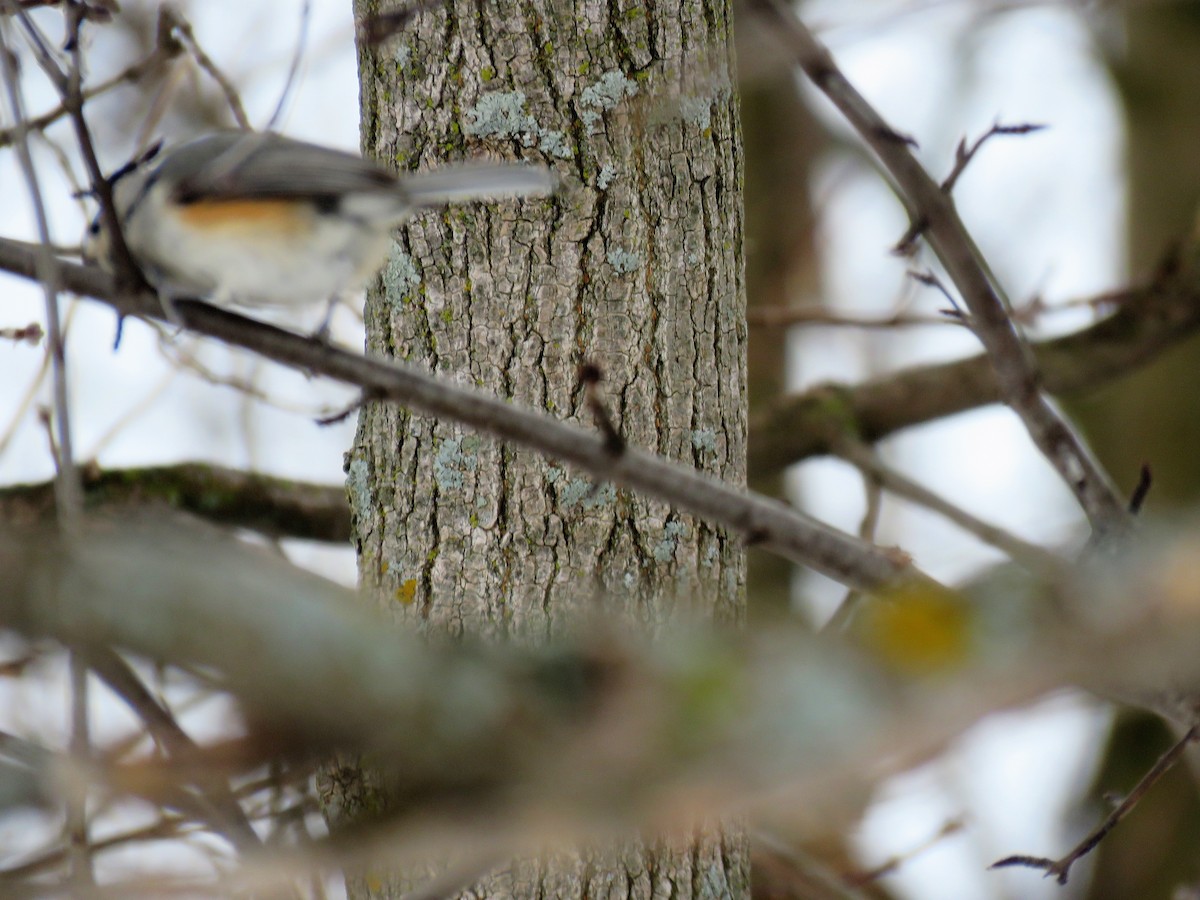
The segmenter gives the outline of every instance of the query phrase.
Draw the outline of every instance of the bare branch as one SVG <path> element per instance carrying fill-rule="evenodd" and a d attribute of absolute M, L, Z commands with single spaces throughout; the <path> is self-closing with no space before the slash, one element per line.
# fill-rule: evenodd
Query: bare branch
<path fill-rule="evenodd" d="M 15 125 L 17 154 L 33 208 L 41 248 L 36 252 L 35 263 L 43 294 L 54 397 L 58 474 L 55 493 L 60 525 L 67 530 L 73 527 L 82 507 L 82 492 L 74 457 L 66 371 L 65 342 L 58 304 L 59 283 L 56 276 L 49 223 L 29 144 L 30 129 L 26 119 L 15 58 L 9 44 L 6 17 L 0 17 L 0 72 L 3 76 L 8 103 Z"/>
<path fill-rule="evenodd" d="M 146 687 L 131 666 L 109 647 L 92 647 L 85 653 L 88 666 L 140 717 L 153 737 L 173 756 L 187 760 L 196 759 L 200 749 L 184 731 L 167 708 L 159 703 Z M 215 776 L 197 779 L 201 790 L 200 806 L 210 827 L 227 838 L 234 846 L 244 851 L 262 847 L 262 841 L 254 831 L 226 782 Z"/>
<path fill-rule="evenodd" d="M 805 458 L 830 453 L 837 441 L 849 435 L 871 443 L 903 429 L 1003 400 L 987 356 L 983 356 L 907 369 L 854 385 L 826 384 L 784 399 L 750 424 L 749 470 L 767 476 Z M 1097 298 L 1095 302 L 1115 306 L 1116 312 L 1096 324 L 1069 335 L 1032 345 L 1047 388 L 1057 394 L 1076 394 L 1095 389 L 1151 360 L 1200 329 L 1200 266 L 1195 264 L 1166 272 L 1155 282 Z"/>
<path fill-rule="evenodd" d="M 956 149 L 955 162 L 951 172 L 941 183 L 942 190 L 948 195 L 952 192 L 958 180 L 984 144 L 994 137 L 1004 135 L 1026 135 L 1043 130 L 1046 126 L 1038 124 L 1002 125 L 997 122 L 987 131 L 968 146 L 965 139 L 961 139 Z M 911 254 L 926 223 L 914 221 L 892 250 L 898 255 L 907 256 Z"/>
<path fill-rule="evenodd" d="M 85 467 L 82 471 L 86 504 L 89 508 L 108 509 L 115 507 L 160 504 L 207 519 L 213 523 L 252 530 L 271 538 L 291 538 L 347 544 L 351 541 L 351 517 L 344 487 L 310 484 L 203 463 L 187 463 L 167 466 L 108 470 Z M 41 520 L 53 512 L 53 483 L 0 487 L 0 521 L 15 523 Z"/>
<path fill-rule="evenodd" d="M 959 178 L 985 143 L 992 138 L 998 136 L 1023 136 L 1043 130 L 1048 126 L 1041 124 L 1024 123 L 1017 125 L 1002 125 L 997 122 L 968 147 L 964 139 L 960 141 L 956 151 L 955 163 L 950 174 L 941 184 L 942 190 L 951 193 Z"/>
<path fill-rule="evenodd" d="M 1125 504 L 1108 477 L 1070 425 L 1042 393 L 1040 379 L 1031 354 L 1018 333 L 1000 291 L 947 193 L 926 173 L 911 152 L 908 141 L 897 134 L 841 73 L 828 50 L 818 41 L 783 0 L 752 0 L 754 8 L 774 21 L 805 74 L 831 100 L 877 156 L 890 175 L 913 223 L 919 223 L 970 312 L 972 327 L 988 353 L 1003 400 L 1018 414 L 1033 440 L 1074 494 L 1099 538 L 1124 532 L 1130 521 Z"/>
<path fill-rule="evenodd" d="M 791 325 L 819 325 L 871 329 L 894 329 L 902 327 L 953 324 L 963 324 L 956 320 L 940 315 L 898 312 L 884 316 L 871 316 L 840 313 L 818 305 L 796 306 L 781 305 L 768 307 L 761 307 L 747 311 L 747 323 L 756 327 L 775 327 Z"/>
<path fill-rule="evenodd" d="M 160 41 L 146 57 L 130 65 L 111 77 L 83 91 L 83 99 L 87 101 L 104 94 L 123 84 L 137 81 L 157 71 L 168 61 L 182 52 L 182 47 L 172 39 L 169 43 L 162 40 L 160 31 Z M 31 130 L 42 130 L 67 115 L 69 111 L 65 104 L 61 103 L 45 113 L 29 117 L 27 124 Z M 16 128 L 0 129 L 0 147 L 10 145 L 17 137 Z"/>
<path fill-rule="evenodd" d="M 906 559 L 830 528 L 777 501 L 730 486 L 697 471 L 631 447 L 614 457 L 605 438 L 477 390 L 452 384 L 397 362 L 368 358 L 200 302 L 184 300 L 175 304 L 182 323 L 192 330 L 253 351 L 288 366 L 355 385 L 369 393 L 427 414 L 460 422 L 482 432 L 572 464 L 596 476 L 666 502 L 744 535 L 749 540 L 851 586 L 870 589 L 905 578 L 928 579 Z M 149 290 L 120 292 L 115 278 L 100 269 L 57 261 L 55 273 L 65 288 L 109 303 L 123 314 L 162 318 L 159 298 Z M 36 277 L 34 247 L 0 238 L 0 268 L 30 278 Z"/>
<path fill-rule="evenodd" d="M 982 520 L 941 496 L 886 465 L 865 444 L 846 441 L 836 448 L 836 454 L 858 468 L 886 490 L 927 508 L 949 520 L 977 538 L 1009 555 L 1013 560 L 1039 573 L 1051 573 L 1063 566 L 1063 559 L 998 527 Z"/>
<path fill-rule="evenodd" d="M 190 22 L 177 11 L 165 6 L 162 13 L 168 17 L 172 27 L 202 70 L 209 75 L 220 88 L 239 128 L 249 131 L 252 127 L 237 90 L 232 82 L 199 45 Z"/>
<path fill-rule="evenodd" d="M 385 761 L 388 781 L 406 802 L 395 815 L 415 816 L 468 796 L 471 828 L 497 813 L 519 830 L 515 809 L 555 808 L 570 820 L 586 821 L 597 812 L 629 821 L 695 807 L 660 801 L 674 791 L 715 808 L 747 801 L 747 792 L 824 791 L 842 779 L 860 785 L 867 761 L 925 753 L 990 708 L 1035 697 L 1063 680 L 1065 655 L 1019 670 L 1003 652 L 915 691 L 839 641 L 818 641 L 802 629 L 779 626 L 751 636 L 715 635 L 708 630 L 675 629 L 667 651 L 653 653 L 633 633 L 592 622 L 548 647 L 427 642 L 411 630 L 389 627 L 353 601 L 352 592 L 310 575 L 253 546 L 173 516 L 142 515 L 88 520 L 87 539 L 67 554 L 52 529 L 0 533 L 0 558 L 10 589 L 0 593 L 0 616 L 12 630 L 82 646 L 114 648 L 202 673 L 239 699 L 247 736 L 188 755 L 182 762 L 190 780 L 205 765 L 250 770 L 265 759 L 304 760 L 333 751 Z M 97 760 L 86 774 L 150 796 L 158 785 L 178 789 L 180 770 L 169 762 Z M 353 850 L 363 835 L 351 832 L 334 840 Z M 992 659 L 1004 666 L 1005 678 L 987 669 Z M 1039 648 L 1012 648 L 1019 658 Z M 830 726 L 830 703 L 841 712 Z"/>
<path fill-rule="evenodd" d="M 1178 762 L 1189 745 L 1200 739 L 1200 726 L 1193 726 L 1166 752 L 1142 778 L 1123 801 L 1105 820 L 1066 855 L 1056 860 L 1047 858 L 1018 855 L 1007 857 L 996 862 L 989 868 L 1024 867 L 1044 870 L 1046 878 L 1053 876 L 1060 885 L 1067 884 L 1070 870 L 1074 863 L 1092 851 L 1136 806 L 1153 785 Z"/>

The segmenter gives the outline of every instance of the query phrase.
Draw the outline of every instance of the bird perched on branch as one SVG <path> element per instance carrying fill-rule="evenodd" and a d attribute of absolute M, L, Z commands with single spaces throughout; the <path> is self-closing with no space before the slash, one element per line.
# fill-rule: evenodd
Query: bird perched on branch
<path fill-rule="evenodd" d="M 112 177 L 114 207 L 127 248 L 147 279 L 162 294 L 168 314 L 172 297 L 202 296 L 220 305 L 301 307 L 329 300 L 343 291 L 360 287 L 385 263 L 394 229 L 423 209 L 459 202 L 548 195 L 554 191 L 555 179 L 548 167 L 530 164 L 469 162 L 398 175 L 356 155 L 268 133 L 217 130 L 127 167 Z M 90 228 L 84 255 L 111 268 L 109 235 L 99 215 Z"/>

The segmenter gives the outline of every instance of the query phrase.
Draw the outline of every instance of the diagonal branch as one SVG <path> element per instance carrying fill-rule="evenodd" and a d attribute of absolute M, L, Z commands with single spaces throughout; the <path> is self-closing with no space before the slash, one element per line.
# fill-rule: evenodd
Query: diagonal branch
<path fill-rule="evenodd" d="M 1129 517 L 1125 505 L 1105 471 L 1041 389 L 1041 380 L 1031 353 L 1014 326 L 1001 292 L 962 222 L 948 193 L 924 170 L 911 151 L 908 140 L 895 131 L 846 79 L 828 52 L 783 0 L 753 0 L 753 7 L 776 24 L 804 73 L 834 104 L 874 152 L 890 175 L 913 224 L 920 227 L 970 311 L 970 324 L 986 350 L 1003 400 L 1018 414 L 1034 442 L 1075 495 L 1098 537 L 1119 534 L 1128 527 Z"/>
<path fill-rule="evenodd" d="M 615 456 L 604 437 L 475 389 L 453 384 L 398 362 L 371 358 L 307 338 L 195 300 L 175 303 L 182 324 L 193 331 L 250 350 L 288 366 L 359 386 L 369 398 L 398 402 L 421 413 L 462 423 L 500 440 L 523 446 L 579 467 L 597 477 L 673 505 L 726 528 L 763 547 L 816 570 L 848 586 L 869 590 L 906 578 L 928 579 L 901 554 L 883 549 L 825 525 L 777 501 L 738 488 L 645 451 L 629 448 Z M 98 268 L 56 261 L 54 274 L 64 288 L 108 303 L 122 314 L 162 318 L 160 299 L 150 290 L 119 291 L 116 279 Z M 0 238 L 0 269 L 36 279 L 36 246 Z"/>
<path fill-rule="evenodd" d="M 1024 867 L 1044 870 L 1045 877 L 1053 876 L 1060 885 L 1067 884 L 1071 867 L 1080 859 L 1092 851 L 1137 805 L 1145 795 L 1179 760 L 1189 745 L 1200 739 L 1200 726 L 1193 725 L 1177 742 L 1169 748 L 1140 780 L 1126 798 L 1090 833 L 1066 855 L 1056 860 L 1047 858 L 1022 855 L 1009 856 L 992 864 L 990 868 Z"/>

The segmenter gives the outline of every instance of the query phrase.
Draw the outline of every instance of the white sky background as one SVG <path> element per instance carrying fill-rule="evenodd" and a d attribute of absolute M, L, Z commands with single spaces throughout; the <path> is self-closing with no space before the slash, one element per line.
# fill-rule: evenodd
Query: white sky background
<path fill-rule="evenodd" d="M 1122 283 L 1120 118 L 1084 23 L 1064 6 L 1037 6 L 979 24 L 971 17 L 981 3 L 919 0 L 817 0 L 808 9 L 849 76 L 897 129 L 918 138 L 921 158 L 935 174 L 948 172 L 959 137 L 979 134 L 995 121 L 1046 123 L 1048 131 L 1022 138 L 996 138 L 975 160 L 955 191 L 961 212 L 1015 303 L 1039 293 L 1051 302 L 1083 296 Z M 223 376 L 252 381 L 275 401 L 269 406 L 175 368 L 148 325 L 128 320 L 119 352 L 111 351 L 115 317 L 99 304 L 76 304 L 70 340 L 72 414 L 77 457 L 113 467 L 200 459 L 327 483 L 342 482 L 342 457 L 353 438 L 353 422 L 322 429 L 312 419 L 351 400 L 353 393 L 188 337 L 177 342 Z M 988 873 L 983 867 L 1010 852 L 1057 856 L 1073 841 L 1060 824 L 1083 764 L 1106 728 L 1104 713 L 1092 704 L 1064 695 L 1031 712 L 994 717 L 973 730 L 945 761 L 891 782 L 863 824 L 861 840 L 866 865 L 919 844 L 950 818 L 966 815 L 969 828 L 902 867 L 887 883 L 899 893 L 924 898 L 1070 897 L 1032 872 Z M 1080 519 L 1070 499 L 1007 411 L 986 409 L 885 441 L 888 461 L 976 513 L 1038 542 L 1064 542 L 1077 537 Z M 824 298 L 842 310 L 888 314 L 905 289 L 905 263 L 887 253 L 905 228 L 902 210 L 876 175 L 847 159 L 831 159 L 821 175 L 822 239 L 829 249 Z M 239 87 L 252 122 L 263 126 L 277 103 L 298 29 L 300 0 L 203 0 L 187 10 L 200 43 Z M 308 52 L 280 129 L 292 135 L 346 148 L 357 148 L 357 88 L 349 0 L 313 0 Z M 811 328 L 794 336 L 791 382 L 796 388 L 831 378 L 847 381 L 904 364 L 974 353 L 976 341 L 951 325 L 897 335 Z M 53 474 L 44 433 L 20 399 L 41 365 L 41 348 L 0 346 L 0 484 L 44 479 Z M 958 579 L 994 557 L 949 525 L 906 504 L 887 503 L 880 540 L 903 545 L 934 576 Z M 856 530 L 863 508 L 861 479 L 839 462 L 817 461 L 798 467 L 794 483 L 805 508 L 845 529 Z M 0 235 L 33 238 L 25 187 L 11 151 L 0 152 Z M 24 282 L 0 275 L 5 327 L 43 320 L 40 293 Z M 58 243 L 77 242 L 86 224 L 63 183 L 48 178 L 52 225 Z M 354 580 L 351 552 L 289 545 L 296 558 L 342 580 Z M 101 41 L 89 57 L 96 81 L 130 61 Z M 25 100 L 33 114 L 57 102 L 29 64 Z M 334 322 L 335 340 L 361 347 L 361 326 L 345 309 Z M 946 305 L 933 291 L 907 291 L 914 310 L 928 312 Z M 841 592 L 805 578 L 804 591 L 827 605 Z M 110 141 L 106 166 L 114 168 L 133 147 Z M 1081 325 L 1081 317 L 1066 314 L 1047 320 L 1057 330 Z M 48 154 L 38 153 L 41 172 L 55 170 Z M 37 392 L 35 406 L 49 401 L 48 381 Z M 69 146 L 65 122 L 50 133 Z M 0 728 L 13 724 L 0 708 Z"/>

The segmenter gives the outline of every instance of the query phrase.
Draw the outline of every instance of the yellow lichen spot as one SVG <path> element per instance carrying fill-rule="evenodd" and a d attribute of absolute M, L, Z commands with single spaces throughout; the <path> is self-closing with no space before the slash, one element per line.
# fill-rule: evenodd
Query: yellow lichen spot
<path fill-rule="evenodd" d="M 864 644 L 883 661 L 906 675 L 928 675 L 942 673 L 964 664 L 969 658 L 972 640 L 972 612 L 962 596 L 931 584 L 910 584 L 867 599 L 856 623 L 857 630 Z"/>
<path fill-rule="evenodd" d="M 417 587 L 417 579 L 408 579 L 401 584 L 397 589 L 395 593 L 396 600 L 403 605 L 407 606 L 412 604 L 415 598 Z"/>

